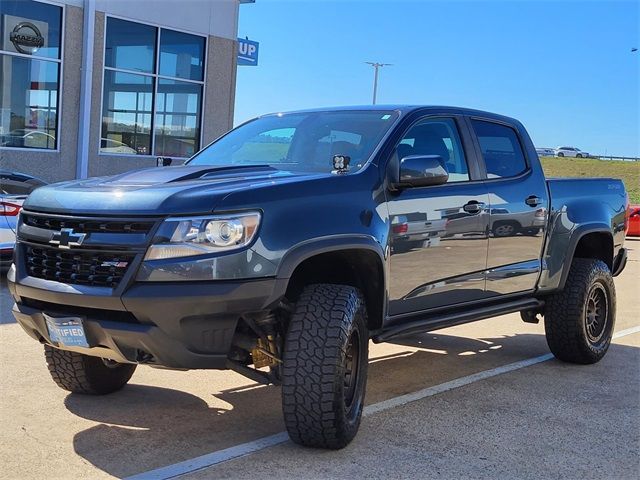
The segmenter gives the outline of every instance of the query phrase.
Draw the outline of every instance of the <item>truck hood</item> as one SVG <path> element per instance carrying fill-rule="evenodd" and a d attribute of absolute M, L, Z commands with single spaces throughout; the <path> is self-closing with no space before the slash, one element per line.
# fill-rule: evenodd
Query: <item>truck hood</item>
<path fill-rule="evenodd" d="M 24 205 L 25 210 L 64 214 L 68 213 L 94 215 L 150 215 L 201 214 L 211 212 L 226 195 L 235 191 L 291 182 L 297 182 L 330 174 L 282 171 L 268 166 L 188 166 L 159 167 L 137 170 L 114 176 L 71 181 L 40 187 L 29 196 Z"/>

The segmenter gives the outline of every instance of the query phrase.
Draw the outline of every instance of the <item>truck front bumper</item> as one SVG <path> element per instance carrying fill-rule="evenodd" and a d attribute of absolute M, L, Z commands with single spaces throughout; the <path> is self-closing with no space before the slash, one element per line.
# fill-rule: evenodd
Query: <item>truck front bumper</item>
<path fill-rule="evenodd" d="M 226 359 L 238 321 L 243 315 L 266 310 L 280 299 L 278 292 L 279 282 L 273 278 L 240 282 L 158 283 L 135 283 L 120 296 L 89 295 L 51 289 L 53 285 L 37 285 L 43 281 L 16 283 L 9 275 L 9 287 L 15 301 L 13 313 L 18 322 L 29 335 L 42 343 L 85 354 L 114 360 L 119 362 L 142 363 L 177 369 L 226 369 Z M 51 340 L 43 314 L 81 318 L 89 347 L 66 347 Z"/>

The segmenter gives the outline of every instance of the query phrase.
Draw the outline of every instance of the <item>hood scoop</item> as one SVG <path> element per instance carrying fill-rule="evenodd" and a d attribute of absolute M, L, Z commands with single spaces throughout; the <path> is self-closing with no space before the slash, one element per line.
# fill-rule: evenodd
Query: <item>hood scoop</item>
<path fill-rule="evenodd" d="M 243 166 L 238 166 L 216 167 L 207 171 L 203 174 L 197 177 L 192 178 L 206 179 L 215 177 L 216 178 L 220 178 L 230 176 L 234 176 L 239 173 L 246 174 L 259 174 L 280 172 L 279 170 L 273 167 L 266 165 L 241 165 Z"/>
<path fill-rule="evenodd" d="M 210 166 L 187 166 L 163 167 L 158 167 L 147 169 L 128 172 L 111 178 L 101 183 L 105 185 L 142 186 L 212 178 L 227 176 L 224 174 L 236 175 L 239 173 L 270 173 L 278 170 L 267 165 L 257 165 L 225 166 L 214 167 Z"/>

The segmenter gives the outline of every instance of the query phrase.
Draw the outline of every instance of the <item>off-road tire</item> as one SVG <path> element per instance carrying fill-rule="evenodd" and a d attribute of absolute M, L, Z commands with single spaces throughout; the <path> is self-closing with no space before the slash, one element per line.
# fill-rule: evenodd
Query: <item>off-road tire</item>
<path fill-rule="evenodd" d="M 366 385 L 368 353 L 368 335 L 366 310 L 362 296 L 358 289 L 350 286 L 326 284 L 316 284 L 305 288 L 298 300 L 290 322 L 286 338 L 283 359 L 282 400 L 285 425 L 292 440 L 301 445 L 320 448 L 337 449 L 345 447 L 356 435 L 361 421 Z M 354 370 L 350 384 L 345 375 L 350 369 Z M 349 362 L 349 351 L 357 363 Z"/>
<path fill-rule="evenodd" d="M 44 348 L 47 365 L 52 378 L 59 387 L 70 392 L 93 395 L 102 395 L 111 393 L 121 389 L 130 379 L 136 368 L 135 364 L 118 364 L 107 361 L 100 358 L 69 351 L 61 350 L 45 344 Z"/>
<path fill-rule="evenodd" d="M 563 291 L 546 298 L 544 317 L 545 331 L 548 345 L 554 356 L 562 361 L 581 364 L 592 364 L 602 359 L 609 348 L 615 324 L 615 314 L 616 304 L 614 283 L 609 269 L 605 263 L 599 260 L 592 259 L 574 258 Z M 606 311 L 601 310 L 602 324 L 595 323 L 598 329 L 594 329 L 594 324 L 589 317 L 590 311 L 592 320 L 594 309 L 590 297 L 594 294 L 601 297 L 600 308 L 606 307 Z"/>

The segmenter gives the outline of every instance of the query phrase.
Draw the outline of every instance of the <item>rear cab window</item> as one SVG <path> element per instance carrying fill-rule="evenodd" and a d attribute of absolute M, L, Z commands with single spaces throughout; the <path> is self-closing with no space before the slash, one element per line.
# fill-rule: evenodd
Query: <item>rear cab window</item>
<path fill-rule="evenodd" d="M 527 170 L 527 163 L 516 131 L 512 128 L 505 125 L 483 120 L 472 119 L 471 121 L 478 140 L 486 168 L 487 174 L 487 178 L 492 179 L 513 177 L 519 175 Z"/>

